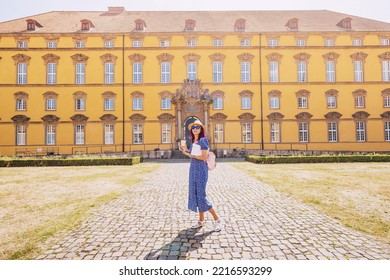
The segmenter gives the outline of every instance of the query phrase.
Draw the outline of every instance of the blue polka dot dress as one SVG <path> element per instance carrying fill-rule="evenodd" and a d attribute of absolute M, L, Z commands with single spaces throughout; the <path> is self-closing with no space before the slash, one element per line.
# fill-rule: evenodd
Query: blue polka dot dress
<path fill-rule="evenodd" d="M 191 158 L 190 162 L 189 179 L 188 209 L 195 212 L 206 212 L 212 208 L 212 204 L 208 200 L 206 196 L 206 186 L 208 179 L 208 169 L 206 161 Z M 206 138 L 201 138 L 198 142 L 202 150 L 208 150 L 209 146 L 208 142 Z M 191 144 L 190 151 L 193 149 Z"/>

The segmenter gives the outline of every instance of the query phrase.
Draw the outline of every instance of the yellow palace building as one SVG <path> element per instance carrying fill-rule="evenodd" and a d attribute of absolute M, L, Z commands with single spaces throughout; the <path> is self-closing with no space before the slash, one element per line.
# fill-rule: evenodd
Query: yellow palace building
<path fill-rule="evenodd" d="M 0 23 L 0 155 L 35 155 L 124 152 L 151 155 L 157 151 L 165 151 L 167 156 L 177 148 L 178 140 L 187 136 L 186 124 L 198 118 L 207 126 L 211 147 L 219 153 L 274 151 L 362 151 L 381 152 L 390 151 L 390 24 L 373 20 L 325 10 L 301 11 L 234 11 L 132 12 L 120 7 L 109 7 L 107 11 L 51 12 Z"/>

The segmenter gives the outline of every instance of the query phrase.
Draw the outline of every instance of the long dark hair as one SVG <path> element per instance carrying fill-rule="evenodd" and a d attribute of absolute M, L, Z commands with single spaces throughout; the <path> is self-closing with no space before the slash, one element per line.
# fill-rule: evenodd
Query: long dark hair
<path fill-rule="evenodd" d="M 200 131 L 198 140 L 200 140 L 202 138 L 206 137 L 206 134 L 204 130 L 203 126 L 199 126 L 201 127 L 201 131 Z M 195 138 L 194 134 L 193 133 L 191 128 L 190 132 L 190 136 L 189 137 L 192 143 L 194 142 Z"/>

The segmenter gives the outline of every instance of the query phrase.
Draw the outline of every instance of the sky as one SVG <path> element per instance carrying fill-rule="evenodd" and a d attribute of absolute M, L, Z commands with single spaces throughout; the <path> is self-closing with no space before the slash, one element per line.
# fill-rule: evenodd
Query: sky
<path fill-rule="evenodd" d="M 52 11 L 105 11 L 110 6 L 123 6 L 128 11 L 160 11 L 169 10 L 173 11 L 178 10 L 249 10 L 322 10 L 324 9 L 356 16 L 363 17 L 390 23 L 390 0 L 11 0 L 3 2 L 0 12 L 0 22 L 6 21 Z"/>

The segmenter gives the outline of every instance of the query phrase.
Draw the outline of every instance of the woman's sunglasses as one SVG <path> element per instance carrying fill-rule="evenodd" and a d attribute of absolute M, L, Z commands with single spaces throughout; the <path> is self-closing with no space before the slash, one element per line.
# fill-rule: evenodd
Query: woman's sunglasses
<path fill-rule="evenodd" d="M 202 127 L 198 125 L 195 126 L 192 126 L 192 129 L 200 129 Z"/>

